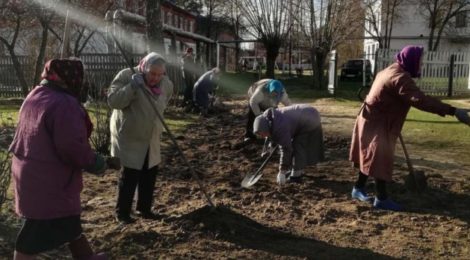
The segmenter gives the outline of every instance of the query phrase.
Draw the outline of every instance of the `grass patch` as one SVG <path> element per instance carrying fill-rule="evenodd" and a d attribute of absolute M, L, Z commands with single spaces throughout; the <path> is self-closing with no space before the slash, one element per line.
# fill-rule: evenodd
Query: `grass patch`
<path fill-rule="evenodd" d="M 451 158 L 462 163 L 468 163 L 470 160 L 470 155 L 467 151 L 470 146 L 470 131 L 469 127 L 457 121 L 456 118 L 451 116 L 441 117 L 437 115 L 425 112 L 412 108 L 409 113 L 402 132 L 406 143 L 410 143 L 423 150 L 430 151 L 436 151 L 437 154 L 440 151 L 444 151 L 455 154 L 455 158 Z M 452 104 L 456 102 L 454 101 L 444 100 L 444 102 Z"/>
<path fill-rule="evenodd" d="M 327 83 L 325 80 L 323 89 L 318 89 L 314 88 L 314 80 L 312 75 L 305 75 L 301 77 L 295 77 L 297 76 L 290 77 L 286 74 L 276 74 L 276 78 L 280 80 L 284 85 L 289 96 L 294 99 L 314 99 L 331 97 L 335 98 L 353 100 L 357 100 L 357 92 L 361 86 L 361 81 L 342 81 L 338 82 L 338 87 L 334 96 L 326 90 Z M 224 73 L 221 77 L 219 88 L 218 95 L 239 97 L 247 94 L 248 89 L 254 82 L 258 81 L 258 74 L 253 72 L 231 73 Z"/>
<path fill-rule="evenodd" d="M 181 134 L 188 126 L 189 125 L 197 121 L 197 120 L 196 116 L 181 117 L 175 118 L 174 118 L 170 116 L 166 116 L 168 117 L 164 119 L 169 128 L 173 135 L 174 134 Z"/>

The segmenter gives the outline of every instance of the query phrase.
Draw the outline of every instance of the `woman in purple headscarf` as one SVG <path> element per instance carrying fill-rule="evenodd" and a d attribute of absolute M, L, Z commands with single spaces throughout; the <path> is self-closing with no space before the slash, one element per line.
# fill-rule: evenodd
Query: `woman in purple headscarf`
<path fill-rule="evenodd" d="M 389 199 L 386 190 L 386 182 L 390 182 L 392 178 L 394 151 L 397 138 L 400 133 L 409 110 L 411 106 L 421 110 L 442 116 L 449 115 L 455 115 L 460 122 L 470 125 L 470 120 L 466 110 L 453 107 L 434 98 L 425 95 L 416 85 L 412 78 L 419 78 L 423 48 L 419 46 L 405 46 L 396 57 L 396 62 L 378 73 L 357 117 L 352 136 L 350 159 L 359 170 L 357 181 L 352 191 L 352 198 L 364 201 L 371 201 L 372 197 L 368 196 L 365 190 L 365 186 L 369 176 L 375 178 L 376 196 L 372 205 L 377 208 L 397 211 L 401 210 L 401 206 Z"/>

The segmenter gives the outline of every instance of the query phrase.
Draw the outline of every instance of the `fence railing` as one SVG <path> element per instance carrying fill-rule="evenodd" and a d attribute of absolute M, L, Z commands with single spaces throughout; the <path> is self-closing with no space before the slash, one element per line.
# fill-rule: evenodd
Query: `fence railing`
<path fill-rule="evenodd" d="M 423 65 L 421 71 L 421 78 L 417 79 L 417 84 L 423 92 L 431 95 L 440 96 L 448 96 L 466 94 L 470 94 L 470 53 L 466 52 L 461 52 L 455 53 L 444 51 L 437 51 L 435 52 L 425 52 L 423 58 Z M 375 71 L 377 72 L 387 67 L 395 61 L 395 56 L 400 50 L 379 49 L 375 57 Z"/>
<path fill-rule="evenodd" d="M 109 86 L 116 74 L 121 70 L 129 66 L 120 54 L 82 54 L 80 57 L 84 64 L 86 72 L 86 76 L 92 88 L 93 92 L 98 93 Z M 19 82 L 10 56 L 0 56 L 0 96 L 5 97 L 21 97 L 23 96 Z M 167 74 L 174 84 L 176 94 L 184 88 L 180 64 L 167 64 Z M 28 86 L 33 87 L 33 81 L 34 65 L 35 63 L 34 58 L 27 56 L 19 56 L 19 61 L 22 69 L 25 75 Z M 134 65 L 137 65 L 144 54 L 130 54 L 129 57 Z"/>

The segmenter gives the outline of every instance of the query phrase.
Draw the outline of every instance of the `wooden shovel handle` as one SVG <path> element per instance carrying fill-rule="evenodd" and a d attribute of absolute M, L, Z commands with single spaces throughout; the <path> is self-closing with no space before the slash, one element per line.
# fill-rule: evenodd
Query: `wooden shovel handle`
<path fill-rule="evenodd" d="M 398 136 L 403 150 L 404 156 L 405 154 L 405 158 L 408 168 L 408 169 L 411 175 L 414 172 L 412 164 L 404 142 L 401 133 Z"/>

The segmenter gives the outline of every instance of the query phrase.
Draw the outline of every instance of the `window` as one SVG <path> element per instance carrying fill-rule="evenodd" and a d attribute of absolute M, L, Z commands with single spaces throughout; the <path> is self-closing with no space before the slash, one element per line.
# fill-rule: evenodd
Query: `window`
<path fill-rule="evenodd" d="M 456 23 L 456 28 L 462 28 L 467 26 L 466 17 L 467 19 L 467 12 L 465 11 L 461 11 L 463 12 L 459 12 L 456 16 L 456 20 L 455 25 Z"/>
<path fill-rule="evenodd" d="M 169 12 L 167 12 L 167 22 L 166 20 L 167 24 L 171 25 L 172 21 L 172 14 Z"/>

